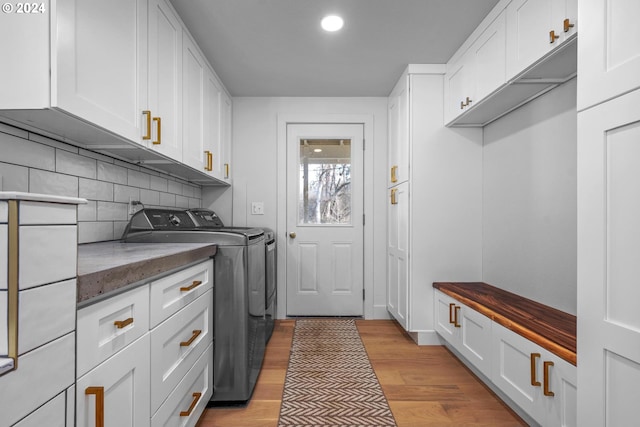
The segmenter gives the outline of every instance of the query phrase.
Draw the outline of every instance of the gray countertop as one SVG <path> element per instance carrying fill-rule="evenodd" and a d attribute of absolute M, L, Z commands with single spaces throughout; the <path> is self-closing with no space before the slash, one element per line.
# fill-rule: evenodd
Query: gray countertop
<path fill-rule="evenodd" d="M 216 252 L 217 246 L 210 243 L 172 243 L 168 244 L 158 243 L 149 244 L 143 243 L 124 243 L 117 241 L 78 245 L 78 254 L 77 302 L 82 303 L 101 295 L 164 273 L 179 267 L 212 257 Z"/>

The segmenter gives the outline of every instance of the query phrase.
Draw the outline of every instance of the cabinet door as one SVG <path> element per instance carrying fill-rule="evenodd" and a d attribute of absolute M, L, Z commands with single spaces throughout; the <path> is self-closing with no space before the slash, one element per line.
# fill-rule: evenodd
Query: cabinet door
<path fill-rule="evenodd" d="M 638 394 L 640 379 L 640 311 L 638 305 L 640 294 L 637 278 L 640 273 L 640 249 L 637 238 L 640 234 L 640 200 L 638 196 L 640 191 L 640 89 L 578 114 L 578 230 L 577 279 L 579 284 L 577 304 L 578 334 L 578 351 L 579 413 L 578 426 L 628 425 L 629 421 L 640 419 L 640 408 Z"/>
<path fill-rule="evenodd" d="M 211 70 L 207 70 L 205 78 L 205 87 L 204 138 L 205 150 L 211 153 L 211 167 L 208 173 L 218 179 L 224 179 L 224 174 L 222 157 L 221 134 L 220 136 L 221 126 L 221 91 L 220 86 L 215 76 Z"/>
<path fill-rule="evenodd" d="M 471 101 L 470 107 L 497 89 L 506 82 L 506 25 L 505 12 L 503 11 L 473 44 L 471 48 L 474 64 L 474 74 L 475 92 Z"/>
<path fill-rule="evenodd" d="M 550 31 L 554 30 L 557 35 L 560 35 L 559 28 L 555 30 L 552 24 L 553 8 L 553 3 L 560 0 L 513 0 L 507 7 L 507 38 L 506 42 L 507 50 L 507 80 L 518 74 L 548 53 L 560 40 L 550 43 Z"/>
<path fill-rule="evenodd" d="M 388 209 L 388 254 L 387 309 L 406 330 L 409 326 L 408 313 L 409 270 L 409 184 L 405 182 L 389 190 L 390 194 Z"/>
<path fill-rule="evenodd" d="M 447 72 L 445 76 L 445 98 L 447 105 L 445 109 L 445 121 L 449 122 L 454 119 L 472 106 L 476 99 L 475 86 L 474 54 L 473 50 L 468 50 L 457 62 L 447 66 Z"/>
<path fill-rule="evenodd" d="M 387 181 L 389 188 L 400 183 L 407 181 L 409 177 L 409 78 L 404 75 L 389 98 L 388 113 L 389 126 L 388 153 L 388 162 L 389 173 Z"/>
<path fill-rule="evenodd" d="M 580 0 L 579 19 L 582 27 L 586 30 L 578 45 L 578 111 L 640 87 L 640 28 L 637 24 L 637 18 L 640 14 L 640 3 L 636 0 L 619 0 L 615 1 L 597 0 Z"/>
<path fill-rule="evenodd" d="M 232 102 L 229 96 L 222 90 L 221 95 L 220 109 L 221 107 L 220 127 L 221 153 L 220 153 L 223 171 L 223 179 L 227 181 L 231 181 L 232 139 Z"/>
<path fill-rule="evenodd" d="M 150 425 L 149 360 L 149 333 L 142 337 L 76 381 L 76 421 L 78 427 L 92 427 L 96 425 L 96 408 L 102 405 L 104 409 L 104 427 L 142 427 Z"/>
<path fill-rule="evenodd" d="M 455 325 L 460 323 L 455 321 L 457 301 L 445 294 L 435 289 L 435 300 L 434 298 L 436 318 L 435 330 L 448 342 L 455 348 L 459 348 L 460 338 L 460 329 Z"/>
<path fill-rule="evenodd" d="M 459 350 L 462 355 L 488 377 L 491 375 L 491 365 L 492 361 L 491 356 L 492 350 L 491 341 L 492 321 L 487 317 L 468 307 L 458 303 L 457 305 L 462 307 L 457 320 L 461 326 Z"/>
<path fill-rule="evenodd" d="M 183 50 L 182 39 L 183 31 L 181 23 L 174 11 L 164 0 L 149 0 L 149 33 L 148 37 L 149 61 L 149 110 L 153 120 L 149 137 L 147 144 L 159 152 L 175 160 L 182 161 L 182 54 Z"/>
<path fill-rule="evenodd" d="M 539 346 L 494 322 L 492 326 L 492 369 L 491 376 L 492 382 L 506 394 L 527 413 L 539 423 L 544 425 L 546 416 L 542 402 L 542 384 L 543 378 L 541 378 L 542 352 Z"/>
<path fill-rule="evenodd" d="M 545 426 L 554 427 L 577 427 L 577 373 L 576 367 L 549 352 L 545 351 L 542 356 L 543 395 L 544 393 L 544 385 L 545 369 L 547 370 L 546 375 L 548 379 L 548 384 L 547 391 L 554 395 L 543 396 L 544 411 L 547 415 Z M 544 362 L 553 362 L 552 366 L 545 366 Z"/>
<path fill-rule="evenodd" d="M 205 74 L 207 67 L 203 58 L 195 44 L 187 34 L 183 33 L 183 101 L 182 105 L 183 145 L 183 162 L 188 165 L 199 170 L 206 170 L 207 162 L 207 157 L 205 153 L 204 134 L 204 106 L 205 84 Z"/>
<path fill-rule="evenodd" d="M 55 35 L 52 53 L 52 89 L 51 104 L 87 121 L 132 141 L 140 142 L 142 133 L 142 111 L 147 107 L 147 13 L 146 0 L 106 2 L 95 0 L 59 0 L 56 4 L 57 14 L 55 20 L 56 28 L 51 31 Z"/>

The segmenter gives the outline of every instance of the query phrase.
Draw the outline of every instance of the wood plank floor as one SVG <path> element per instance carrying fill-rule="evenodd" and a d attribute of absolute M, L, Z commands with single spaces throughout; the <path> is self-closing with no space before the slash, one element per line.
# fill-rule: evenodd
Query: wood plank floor
<path fill-rule="evenodd" d="M 496 427 L 527 426 L 524 422 L 514 413 L 445 348 L 436 346 L 417 346 L 396 322 L 385 320 L 358 320 L 357 324 L 362 340 L 397 423 L 398 427 L 459 426 L 489 426 Z M 196 427 L 277 427 L 281 401 L 295 320 L 282 320 L 277 322 L 273 335 L 267 347 L 263 367 L 251 400 L 246 406 L 233 408 L 208 408 Z"/>

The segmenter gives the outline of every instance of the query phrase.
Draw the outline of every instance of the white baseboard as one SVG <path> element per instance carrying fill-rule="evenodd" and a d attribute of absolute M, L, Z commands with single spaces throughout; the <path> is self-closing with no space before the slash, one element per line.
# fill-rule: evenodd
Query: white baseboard
<path fill-rule="evenodd" d="M 393 318 L 388 311 L 386 305 L 374 305 L 373 310 L 373 315 L 372 319 L 378 320 L 382 320 L 393 319 Z"/>
<path fill-rule="evenodd" d="M 408 332 L 411 337 L 417 344 L 421 346 L 425 346 L 442 345 L 442 341 L 434 330 L 429 330 L 425 331 Z"/>

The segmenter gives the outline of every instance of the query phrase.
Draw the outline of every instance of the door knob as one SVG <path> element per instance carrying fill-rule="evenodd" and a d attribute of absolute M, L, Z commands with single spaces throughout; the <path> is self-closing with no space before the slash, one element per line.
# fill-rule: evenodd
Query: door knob
<path fill-rule="evenodd" d="M 296 234 L 295 232 L 291 232 L 290 234 L 289 232 L 289 237 L 292 238 L 296 238 Z"/>

